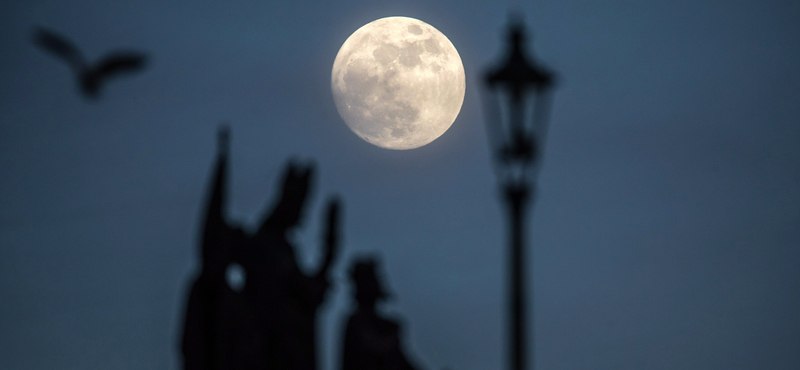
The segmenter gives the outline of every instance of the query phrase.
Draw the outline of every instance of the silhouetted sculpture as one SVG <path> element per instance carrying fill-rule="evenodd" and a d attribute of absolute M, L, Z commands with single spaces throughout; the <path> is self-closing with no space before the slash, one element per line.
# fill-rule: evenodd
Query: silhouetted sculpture
<path fill-rule="evenodd" d="M 97 98 L 100 88 L 106 79 L 122 73 L 141 71 L 146 65 L 146 54 L 128 51 L 111 53 L 107 55 L 94 65 L 89 64 L 75 45 L 65 38 L 43 28 L 39 28 L 35 31 L 34 42 L 40 47 L 66 61 L 77 74 L 82 92 L 88 98 Z"/>
<path fill-rule="evenodd" d="M 322 304 L 330 284 L 328 274 L 338 250 L 338 232 L 339 202 L 335 199 L 329 200 L 326 214 L 323 262 L 315 273 L 308 275 L 302 272 L 296 260 L 294 249 L 287 237 L 300 223 L 313 177 L 313 167 L 290 164 L 284 174 L 282 193 L 280 199 L 253 238 L 253 265 L 247 271 L 253 271 L 250 285 L 245 290 L 245 294 L 258 312 L 260 330 L 263 334 L 270 369 L 313 370 L 317 369 L 315 331 L 317 310 Z"/>
<path fill-rule="evenodd" d="M 344 346 L 341 370 L 411 370 L 416 369 L 405 356 L 400 339 L 400 325 L 397 321 L 384 317 L 376 311 L 376 304 L 387 299 L 388 295 L 377 276 L 377 261 L 372 259 L 363 259 L 353 263 L 350 269 L 350 277 L 355 286 L 355 299 L 358 305 L 348 321 L 344 337 Z"/>
<path fill-rule="evenodd" d="M 208 370 L 221 368 L 224 358 L 222 350 L 232 339 L 225 335 L 222 317 L 232 313 L 222 309 L 222 296 L 229 297 L 233 293 L 225 281 L 225 273 L 228 266 L 238 255 L 242 255 L 247 244 L 247 237 L 241 228 L 229 225 L 225 219 L 224 210 L 226 191 L 229 132 L 227 127 L 221 127 L 218 136 L 218 151 L 209 200 L 206 206 L 205 218 L 200 246 L 201 266 L 200 271 L 191 288 L 187 304 L 181 346 L 184 362 L 184 370 Z"/>
<path fill-rule="evenodd" d="M 339 202 L 335 198 L 329 201 L 326 214 L 324 245 L 325 253 L 321 266 L 315 274 L 306 275 L 299 269 L 293 248 L 286 235 L 299 225 L 313 177 L 313 166 L 300 166 L 290 163 L 284 173 L 282 194 L 255 234 L 247 235 L 241 228 L 226 221 L 224 214 L 227 176 L 228 128 L 223 126 L 218 134 L 219 151 L 206 213 L 201 244 L 201 271 L 192 286 L 188 300 L 181 346 L 185 370 L 248 369 L 269 369 L 316 370 L 315 329 L 316 313 L 323 301 L 329 285 L 328 273 L 338 251 Z M 231 287 L 226 280 L 226 272 L 236 265 L 244 271 L 243 286 Z"/>

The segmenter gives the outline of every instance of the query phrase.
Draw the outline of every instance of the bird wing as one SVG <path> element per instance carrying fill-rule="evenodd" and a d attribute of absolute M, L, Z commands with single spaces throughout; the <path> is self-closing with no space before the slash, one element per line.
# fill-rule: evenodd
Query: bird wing
<path fill-rule="evenodd" d="M 67 61 L 75 68 L 79 69 L 83 68 L 85 64 L 83 56 L 73 43 L 66 39 L 49 30 L 40 27 L 35 30 L 34 37 L 34 43 L 49 52 Z"/>
<path fill-rule="evenodd" d="M 95 68 L 96 73 L 104 78 L 123 73 L 130 72 L 136 72 L 142 70 L 146 65 L 147 57 L 144 53 L 130 52 L 116 52 L 106 56 L 98 62 Z"/>

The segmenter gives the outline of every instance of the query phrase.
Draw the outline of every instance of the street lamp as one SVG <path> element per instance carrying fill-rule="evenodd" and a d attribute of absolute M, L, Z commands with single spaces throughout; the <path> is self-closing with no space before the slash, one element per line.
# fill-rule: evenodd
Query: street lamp
<path fill-rule="evenodd" d="M 538 65 L 524 50 L 525 35 L 523 25 L 520 21 L 512 21 L 508 38 L 509 51 L 502 65 L 485 72 L 482 97 L 486 117 L 485 121 L 495 168 L 502 191 L 503 198 L 508 208 L 511 226 L 509 262 L 510 266 L 509 333 L 509 364 L 511 370 L 526 370 L 526 305 L 525 242 L 524 229 L 527 206 L 535 194 L 537 176 L 540 165 L 555 78 L 553 73 Z"/>

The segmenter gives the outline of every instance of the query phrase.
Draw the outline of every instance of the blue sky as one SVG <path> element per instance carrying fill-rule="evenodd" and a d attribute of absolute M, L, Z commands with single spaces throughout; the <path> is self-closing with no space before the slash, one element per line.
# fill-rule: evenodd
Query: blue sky
<path fill-rule="evenodd" d="M 800 5 L 791 1 L 569 1 L 503 3 L 474 1 L 206 2 L 183 3 L 156 1 L 116 4 L 99 1 L 36 1 L 0 4 L 0 294 L 0 360 L 7 369 L 178 369 L 177 345 L 186 286 L 193 270 L 200 212 L 213 159 L 216 124 L 226 119 L 232 125 L 231 216 L 252 227 L 272 200 L 279 171 L 289 157 L 315 158 L 320 169 L 314 204 L 298 239 L 304 263 L 312 267 L 317 257 L 318 223 L 324 196 L 339 193 L 344 199 L 344 257 L 336 267 L 337 285 L 322 316 L 320 338 L 325 370 L 338 369 L 338 338 L 349 302 L 344 270 L 348 256 L 364 252 L 380 253 L 395 300 L 387 309 L 407 320 L 406 343 L 425 368 L 464 370 L 504 367 L 505 225 L 490 162 L 478 97 L 479 72 L 498 57 L 508 12 L 513 5 L 524 12 L 537 57 L 560 73 L 535 211 L 529 224 L 536 369 L 794 369 L 800 367 L 800 190 L 800 71 Z M 428 146 L 408 151 L 390 151 L 367 144 L 349 130 L 338 115 L 330 91 L 330 71 L 338 48 L 354 30 L 373 20 L 393 14 L 418 18 L 441 30 L 459 50 L 466 72 L 467 90 L 462 111 L 449 131 Z M 31 31 L 39 24 L 70 36 L 92 60 L 119 46 L 144 50 L 152 56 L 147 72 L 108 83 L 98 103 L 85 102 L 66 66 L 31 45 Z"/>

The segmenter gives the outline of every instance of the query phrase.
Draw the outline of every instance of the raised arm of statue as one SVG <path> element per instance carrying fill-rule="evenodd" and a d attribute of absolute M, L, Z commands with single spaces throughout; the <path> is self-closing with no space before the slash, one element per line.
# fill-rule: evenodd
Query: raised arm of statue
<path fill-rule="evenodd" d="M 340 233 L 340 226 L 341 202 L 338 197 L 334 196 L 329 199 L 327 206 L 324 235 L 323 240 L 324 257 L 316 275 L 319 276 L 326 276 L 332 265 L 339 253 Z"/>
<path fill-rule="evenodd" d="M 201 252 L 205 263 L 212 262 L 209 260 L 215 253 L 214 248 L 220 248 L 219 240 L 226 226 L 224 216 L 224 207 L 226 202 L 227 188 L 227 167 L 229 144 L 229 127 L 226 125 L 221 125 L 218 131 L 218 153 L 212 179 L 211 187 L 206 208 L 201 245 Z"/>
<path fill-rule="evenodd" d="M 292 290 L 297 297 L 308 304 L 308 307 L 317 307 L 323 303 L 325 298 L 326 293 L 330 287 L 329 272 L 338 254 L 339 248 L 339 241 L 340 215 L 341 203 L 337 197 L 332 197 L 328 202 L 325 214 L 325 230 L 323 234 L 323 242 L 324 254 L 323 259 L 316 273 L 307 276 L 298 269 L 296 269 L 296 278 L 292 279 L 287 279 L 293 286 Z"/>

